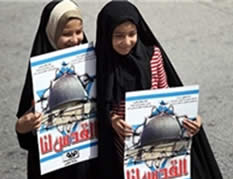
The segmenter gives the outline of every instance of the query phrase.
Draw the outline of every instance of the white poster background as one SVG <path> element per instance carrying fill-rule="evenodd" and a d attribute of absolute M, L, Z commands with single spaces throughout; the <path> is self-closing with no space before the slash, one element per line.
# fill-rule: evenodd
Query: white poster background
<path fill-rule="evenodd" d="M 172 88 L 151 90 L 147 90 L 131 92 L 126 93 L 126 120 L 131 126 L 136 133 L 136 127 L 134 127 L 144 123 L 146 117 L 150 116 L 152 113 L 152 108 L 158 108 L 163 100 L 166 104 L 166 106 L 172 105 L 174 108 L 174 112 L 176 116 L 181 116 L 186 115 L 190 119 L 196 118 L 198 111 L 198 104 L 199 88 L 196 84 L 192 86 L 180 87 Z M 137 133 L 141 133 L 140 136 L 126 138 L 125 143 L 125 161 L 124 165 L 125 179 L 163 179 L 167 178 L 180 179 L 191 179 L 190 156 L 191 138 L 188 150 L 187 149 L 188 154 L 183 155 L 179 155 L 167 158 L 165 157 L 160 160 L 146 161 L 136 161 L 137 155 L 141 155 L 142 150 L 141 150 L 135 146 L 135 140 L 139 140 L 141 136 L 143 128 L 141 130 L 137 130 Z M 130 153 L 130 150 L 135 152 L 135 156 L 127 157 Z"/>
<path fill-rule="evenodd" d="M 43 125 L 38 129 L 37 133 L 38 145 L 40 157 L 40 161 L 41 173 L 42 175 L 55 170 L 77 163 L 97 157 L 97 147 L 98 141 L 96 135 L 96 119 L 95 114 L 80 122 L 74 122 L 65 127 L 63 126 L 47 128 Z M 51 83 L 56 77 L 56 73 L 63 68 L 72 68 L 79 77 L 86 74 L 95 78 L 96 70 L 96 58 L 92 42 L 85 44 L 57 51 L 30 58 L 33 83 L 33 89 L 35 104 L 35 111 L 44 113 L 44 106 L 46 106 L 46 100 L 44 100 L 42 105 L 42 96 L 45 95 L 49 88 Z M 96 98 L 96 80 L 94 80 L 88 90 L 88 95 L 90 99 Z M 67 128 L 69 128 L 69 132 L 67 132 Z"/>

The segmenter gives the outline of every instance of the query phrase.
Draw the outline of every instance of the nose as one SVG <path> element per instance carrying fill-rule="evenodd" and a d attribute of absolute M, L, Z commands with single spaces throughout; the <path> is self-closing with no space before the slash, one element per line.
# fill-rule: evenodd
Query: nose
<path fill-rule="evenodd" d="M 77 36 L 79 35 L 73 34 L 70 40 L 73 46 L 74 45 L 79 45 L 80 41 L 79 37 Z"/>
<path fill-rule="evenodd" d="M 131 38 L 127 36 L 125 38 L 125 44 L 128 46 L 132 45 L 131 44 Z"/>

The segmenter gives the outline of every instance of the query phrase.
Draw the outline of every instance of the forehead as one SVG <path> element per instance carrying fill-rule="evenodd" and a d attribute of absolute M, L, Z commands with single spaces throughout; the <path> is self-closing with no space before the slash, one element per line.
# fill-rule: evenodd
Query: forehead
<path fill-rule="evenodd" d="M 82 27 L 82 21 L 80 19 L 76 18 L 71 18 L 73 19 L 69 19 L 66 24 L 65 23 L 64 29 L 69 28 L 74 28 L 74 27 L 78 28 Z"/>
<path fill-rule="evenodd" d="M 124 22 L 116 26 L 113 32 L 114 33 L 125 33 L 130 31 L 134 31 L 137 30 L 136 27 L 137 26 L 133 23 L 129 21 L 125 21 L 127 22 Z"/>

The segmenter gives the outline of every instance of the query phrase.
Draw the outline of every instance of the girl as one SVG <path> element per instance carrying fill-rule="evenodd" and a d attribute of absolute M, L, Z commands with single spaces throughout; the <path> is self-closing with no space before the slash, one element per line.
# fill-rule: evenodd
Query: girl
<path fill-rule="evenodd" d="M 38 31 L 35 38 L 31 54 L 31 57 L 38 55 L 73 46 L 78 45 L 82 43 L 86 43 L 87 41 L 86 37 L 83 31 L 83 22 L 80 10 L 76 4 L 72 1 L 68 0 L 59 0 L 49 2 L 43 10 Z M 94 161 L 84 162 L 67 167 L 41 176 L 40 174 L 39 157 L 37 138 L 34 131 L 40 127 L 42 117 L 41 114 L 33 111 L 33 104 L 32 79 L 30 69 L 29 65 L 26 78 L 17 114 L 18 120 L 16 123 L 16 130 L 20 146 L 24 149 L 28 151 L 28 172 L 27 174 L 29 179 L 36 179 L 40 178 L 47 179 L 63 179 L 67 178 L 84 179 L 92 178 L 92 179 L 96 177 L 94 170 L 91 170 L 91 165 L 94 164 Z"/>
<path fill-rule="evenodd" d="M 131 91 L 149 89 L 154 89 L 171 87 L 182 86 L 181 82 L 166 54 L 135 6 L 126 1 L 115 1 L 107 4 L 98 15 L 97 26 L 96 54 L 97 56 L 97 100 L 99 127 L 99 150 L 100 170 L 102 178 L 123 178 L 123 137 L 132 135 L 132 129 L 124 120 L 124 100 L 126 91 Z M 211 150 L 204 132 L 201 126 L 201 118 L 198 116 L 196 121 L 184 120 L 184 126 L 193 137 L 192 156 L 192 179 L 221 178 L 221 175 Z"/>

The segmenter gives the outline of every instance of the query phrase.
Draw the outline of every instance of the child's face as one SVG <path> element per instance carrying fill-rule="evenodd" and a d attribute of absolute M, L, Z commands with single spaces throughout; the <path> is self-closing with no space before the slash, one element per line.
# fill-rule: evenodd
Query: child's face
<path fill-rule="evenodd" d="M 127 55 L 135 45 L 137 41 L 137 32 L 136 25 L 130 22 L 131 21 L 127 21 L 119 25 L 114 29 L 112 37 L 112 45 L 114 50 L 118 53 L 122 55 Z"/>
<path fill-rule="evenodd" d="M 78 19 L 70 19 L 66 24 L 61 34 L 58 38 L 56 45 L 58 49 L 63 49 L 69 47 L 70 47 L 81 44 L 82 41 L 84 37 L 83 32 L 83 28 L 82 21 Z"/>

